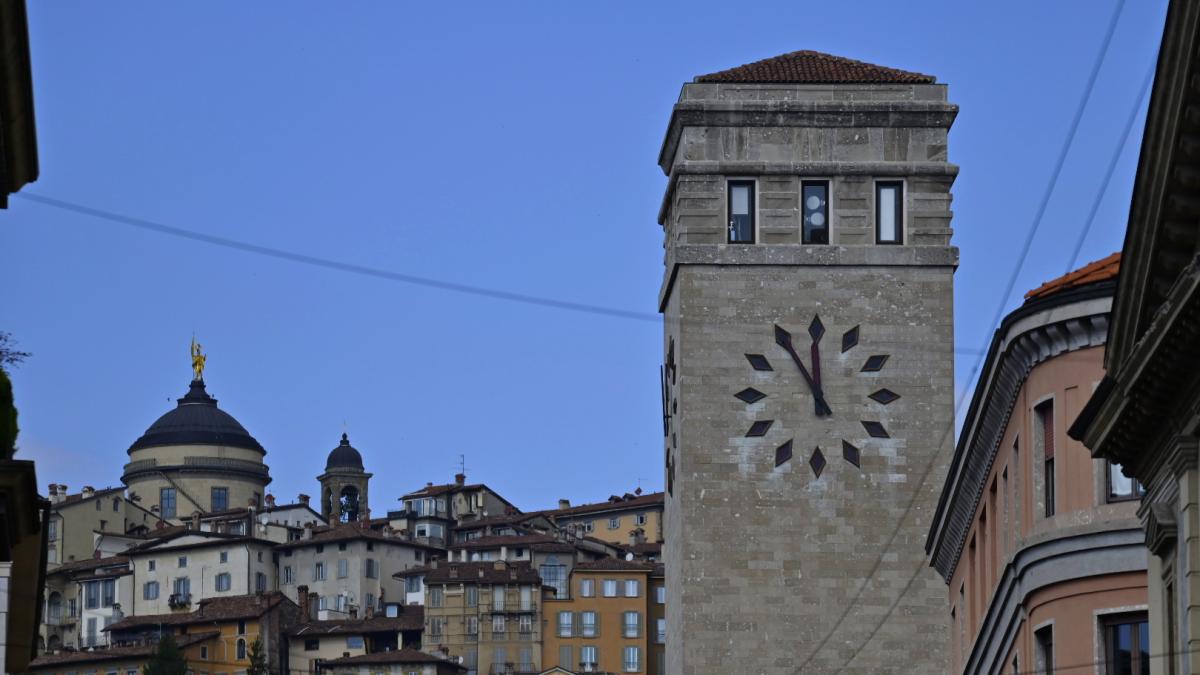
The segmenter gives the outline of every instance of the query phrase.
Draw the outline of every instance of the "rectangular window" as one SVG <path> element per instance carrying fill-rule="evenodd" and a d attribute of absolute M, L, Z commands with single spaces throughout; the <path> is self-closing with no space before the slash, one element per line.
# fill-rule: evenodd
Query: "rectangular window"
<path fill-rule="evenodd" d="M 580 597 L 595 597 L 595 583 L 593 579 L 580 579 Z"/>
<path fill-rule="evenodd" d="M 638 597 L 640 593 L 640 585 L 639 580 L 633 579 L 629 579 L 625 581 L 625 597 Z"/>
<path fill-rule="evenodd" d="M 597 647 L 588 645 L 580 647 L 580 667 L 585 672 L 592 672 L 596 670 L 598 666 Z"/>
<path fill-rule="evenodd" d="M 421 578 L 415 575 L 413 576 L 406 577 L 405 582 L 405 589 L 407 593 L 413 593 L 420 592 L 421 588 Z M 468 597 L 470 597 L 470 591 L 474 589 L 468 588 Z M 471 607 L 475 605 L 467 605 Z"/>
<path fill-rule="evenodd" d="M 57 535 L 57 531 L 58 521 L 54 519 L 49 520 L 47 529 L 48 533 L 48 538 L 52 543 L 58 539 Z"/>
<path fill-rule="evenodd" d="M 111 607 L 115 601 L 115 579 L 108 579 L 101 582 L 101 607 Z"/>
<path fill-rule="evenodd" d="M 519 633 L 522 635 L 527 637 L 532 634 L 533 622 L 533 618 L 531 614 L 519 615 Z"/>
<path fill-rule="evenodd" d="M 569 645 L 561 645 L 559 649 L 559 665 L 565 668 L 569 669 L 573 666 L 571 664 L 572 658 L 572 647 Z"/>
<path fill-rule="evenodd" d="M 1122 501 L 1140 498 L 1144 493 L 1144 488 L 1136 479 L 1127 477 L 1123 474 L 1121 465 L 1107 461 L 1107 472 L 1108 476 L 1107 483 L 1108 490 L 1107 501 L 1112 502 Z"/>
<path fill-rule="evenodd" d="M 505 588 L 502 586 L 494 586 L 492 590 L 492 607 L 493 611 L 502 610 L 505 608 Z"/>
<path fill-rule="evenodd" d="M 220 551 L 219 554 L 219 563 L 223 564 L 228 562 L 228 551 Z"/>
<path fill-rule="evenodd" d="M 186 556 L 180 556 L 177 560 L 177 567 L 182 568 L 187 568 L 188 560 Z"/>
<path fill-rule="evenodd" d="M 558 637 L 571 637 L 574 635 L 573 626 L 573 613 L 569 611 L 560 611 L 558 614 Z"/>
<path fill-rule="evenodd" d="M 520 605 L 519 607 L 520 611 L 528 611 L 532 610 L 532 587 L 528 586 L 522 586 L 520 589 Z"/>
<path fill-rule="evenodd" d="M 583 637 L 595 637 L 597 634 L 597 613 L 594 611 L 583 611 L 580 615 L 580 635 Z"/>
<path fill-rule="evenodd" d="M 1053 400 L 1048 400 L 1036 406 L 1034 410 L 1036 422 L 1040 428 L 1040 434 L 1036 437 L 1042 441 L 1044 455 L 1044 517 L 1052 517 L 1056 511 L 1055 445 L 1054 410 Z"/>
<path fill-rule="evenodd" d="M 1128 614 L 1104 618 L 1104 633 L 1106 673 L 1110 675 L 1137 675 L 1150 672 L 1149 635 L 1149 626 L 1146 614 Z"/>
<path fill-rule="evenodd" d="M 1053 631 L 1052 626 L 1046 626 L 1038 630 L 1034 634 L 1036 649 L 1036 673 L 1054 673 L 1054 654 Z"/>
<path fill-rule="evenodd" d="M 506 631 L 506 617 L 503 615 L 497 614 L 492 616 L 492 630 L 493 636 L 503 638 Z"/>
<path fill-rule="evenodd" d="M 289 585 L 294 583 L 294 574 L 292 566 L 284 566 L 283 570 L 284 584 Z"/>
<path fill-rule="evenodd" d="M 174 488 L 160 488 L 160 513 L 163 518 L 174 518 L 176 515 L 176 492 Z"/>
<path fill-rule="evenodd" d="M 608 526 L 609 529 L 617 529 L 620 527 L 621 519 L 619 516 L 609 517 Z"/>
<path fill-rule="evenodd" d="M 326 579 L 326 575 L 325 566 L 323 562 L 317 562 L 314 564 L 313 577 L 313 581 L 322 581 Z"/>
<path fill-rule="evenodd" d="M 550 586 L 554 588 L 556 593 L 555 597 L 561 599 L 568 597 L 568 579 L 565 565 L 553 564 L 544 564 L 539 567 L 540 575 L 544 586 Z"/>
<path fill-rule="evenodd" d="M 94 609 L 99 607 L 100 588 L 98 582 L 89 582 L 85 584 L 85 601 L 84 603 L 85 609 Z"/>
<path fill-rule="evenodd" d="M 159 586 L 158 582 L 154 581 L 152 582 L 148 582 L 144 584 L 143 593 L 143 600 L 154 600 L 158 598 L 159 594 Z"/>
<path fill-rule="evenodd" d="M 211 487 L 211 510 L 214 512 L 224 511 L 228 509 L 228 487 Z"/>
<path fill-rule="evenodd" d="M 730 181 L 728 185 L 728 214 L 729 218 L 728 243 L 755 243 L 755 210 L 754 181 L 742 181 Z"/>
<path fill-rule="evenodd" d="M 829 244 L 829 210 L 828 206 L 829 188 L 829 181 L 806 180 L 801 182 L 802 216 L 802 244 Z"/>
<path fill-rule="evenodd" d="M 466 617 L 466 631 L 468 635 L 478 635 L 479 629 L 479 625 L 478 616 L 473 615 Z"/>
<path fill-rule="evenodd" d="M 617 580 L 611 579 L 605 579 L 603 582 L 603 597 L 618 597 L 618 592 Z"/>
<path fill-rule="evenodd" d="M 647 522 L 647 515 L 643 513 L 635 515 L 635 521 L 636 525 L 640 526 L 644 526 Z"/>
<path fill-rule="evenodd" d="M 429 590 L 430 601 L 429 602 L 431 608 L 441 608 L 443 605 L 444 597 L 443 595 L 444 591 L 442 587 L 431 587 Z"/>
<path fill-rule="evenodd" d="M 320 639 L 306 639 L 304 642 L 304 651 L 315 651 L 319 650 L 320 646 Z"/>
<path fill-rule="evenodd" d="M 222 592 L 230 590 L 231 582 L 231 576 L 227 573 L 222 573 L 215 576 L 215 588 L 217 592 Z"/>
<path fill-rule="evenodd" d="M 656 602 L 658 604 L 665 604 L 666 596 L 666 591 L 665 586 L 655 586 Z"/>
<path fill-rule="evenodd" d="M 878 244 L 903 244 L 903 184 L 899 181 L 880 181 L 875 184 L 876 208 L 876 239 Z"/>
<path fill-rule="evenodd" d="M 348 559 L 338 559 L 337 564 L 337 578 L 348 578 Z"/>
<path fill-rule="evenodd" d="M 257 572 L 255 576 L 255 588 L 256 592 L 262 593 L 267 591 L 267 577 L 265 573 L 261 572 Z"/>
<path fill-rule="evenodd" d="M 188 577 L 176 577 L 173 582 L 173 593 L 180 596 L 186 596 L 190 594 L 190 581 Z"/>
<path fill-rule="evenodd" d="M 445 620 L 442 618 L 435 617 L 430 619 L 430 636 L 441 636 L 443 633 L 443 624 Z"/>
<path fill-rule="evenodd" d="M 378 562 L 374 559 L 366 559 L 366 577 L 371 579 L 378 578 Z"/>
<path fill-rule="evenodd" d="M 666 618 L 658 618 L 656 621 L 656 635 L 655 642 L 661 644 L 665 643 L 666 629 Z"/>
<path fill-rule="evenodd" d="M 628 646 L 623 648 L 623 668 L 624 672 L 640 672 L 640 648 L 635 646 Z"/>
<path fill-rule="evenodd" d="M 467 586 L 465 590 L 465 599 L 467 607 L 478 607 L 478 588 L 474 586 Z"/>
<path fill-rule="evenodd" d="M 506 649 L 502 647 L 498 647 L 493 650 L 493 673 L 499 673 L 504 671 L 504 664 L 507 663 L 507 656 Z"/>
<path fill-rule="evenodd" d="M 623 636 L 627 638 L 633 638 L 640 637 L 641 631 L 641 613 L 634 611 L 628 611 L 623 613 Z"/>

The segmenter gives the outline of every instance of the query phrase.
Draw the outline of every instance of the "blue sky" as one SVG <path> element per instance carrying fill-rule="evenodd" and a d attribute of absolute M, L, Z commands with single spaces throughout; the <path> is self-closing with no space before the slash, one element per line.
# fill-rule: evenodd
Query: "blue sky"
<path fill-rule="evenodd" d="M 961 249 L 955 308 L 959 350 L 980 351 L 1104 35 L 1115 1 L 1067 2 L 765 2 L 748 9 L 725 3 L 29 3 L 41 174 L 29 193 L 217 236 L 394 272 L 652 314 L 662 272 L 661 230 L 654 221 L 666 180 L 654 162 L 681 83 L 694 76 L 803 48 L 936 75 L 962 109 L 950 137 L 950 157 L 962 169 L 954 189 L 955 242 Z M 187 389 L 192 332 L 209 352 L 208 390 L 267 447 L 276 496 L 310 493 L 345 424 L 372 473 L 372 510 L 394 509 L 396 497 L 427 482 L 450 480 L 464 454 L 470 479 L 486 482 L 526 509 L 550 507 L 560 496 L 586 502 L 629 490 L 663 488 L 658 381 L 662 329 L 655 323 L 530 306 L 333 271 L 142 230 L 16 197 L 0 218 L 0 325 L 35 355 L 14 372 L 22 428 L 20 457 L 36 459 L 41 483 L 118 485 L 126 448 Z M 1159 41 L 1166 0 L 1139 0 L 1126 6 L 1062 177 L 1006 308 L 1015 308 L 1022 292 L 1063 273 Z M 1121 249 L 1144 112 L 1139 116 L 1080 257 L 1080 264 Z M 959 388 L 965 387 L 974 358 L 959 355 Z"/>

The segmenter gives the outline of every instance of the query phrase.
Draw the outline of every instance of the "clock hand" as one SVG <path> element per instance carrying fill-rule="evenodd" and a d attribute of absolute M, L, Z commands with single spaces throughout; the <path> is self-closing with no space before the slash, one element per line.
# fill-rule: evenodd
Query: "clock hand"
<path fill-rule="evenodd" d="M 812 374 L 816 387 L 815 397 L 816 409 L 816 415 L 821 416 L 831 415 L 832 411 L 824 399 L 821 377 L 819 349 L 819 337 L 814 339 L 811 345 L 810 354 L 812 365 Z"/>
<path fill-rule="evenodd" d="M 777 344 L 786 350 L 796 364 L 814 396 L 816 415 L 821 416 L 831 414 L 828 404 L 825 402 L 820 385 L 814 380 L 796 352 L 792 343 L 791 334 L 779 326 L 775 324 L 775 336 Z"/>

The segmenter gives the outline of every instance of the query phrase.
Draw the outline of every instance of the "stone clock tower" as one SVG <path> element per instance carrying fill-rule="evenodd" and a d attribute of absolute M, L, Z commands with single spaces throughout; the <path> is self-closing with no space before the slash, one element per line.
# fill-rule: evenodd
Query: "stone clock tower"
<path fill-rule="evenodd" d="M 669 179 L 659 218 L 665 233 L 665 272 L 659 300 L 664 319 L 664 403 L 668 617 L 667 673 L 938 672 L 945 668 L 946 590 L 925 560 L 923 545 L 953 443 L 953 363 L 952 284 L 958 252 L 951 244 L 950 190 L 958 169 L 947 160 L 947 135 L 957 111 L 933 77 L 812 52 L 797 52 L 700 77 L 683 86 L 658 161 Z"/>

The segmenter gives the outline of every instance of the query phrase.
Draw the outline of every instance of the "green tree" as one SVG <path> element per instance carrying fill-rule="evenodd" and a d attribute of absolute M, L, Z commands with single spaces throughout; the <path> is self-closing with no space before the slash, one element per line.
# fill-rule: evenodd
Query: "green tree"
<path fill-rule="evenodd" d="M 246 671 L 247 675 L 268 675 L 267 659 L 263 647 L 261 636 L 255 638 L 255 641 L 251 644 L 248 656 L 250 661 L 250 664 Z"/>
<path fill-rule="evenodd" d="M 14 456 L 16 448 L 16 439 L 18 434 L 17 411 L 15 407 L 12 386 L 6 370 L 26 359 L 31 354 L 15 350 L 15 344 L 10 334 L 0 330 L 0 460 L 9 460 Z"/>
<path fill-rule="evenodd" d="M 160 637 L 156 652 L 143 667 L 143 675 L 187 675 L 188 665 L 176 642 L 169 632 Z"/>

